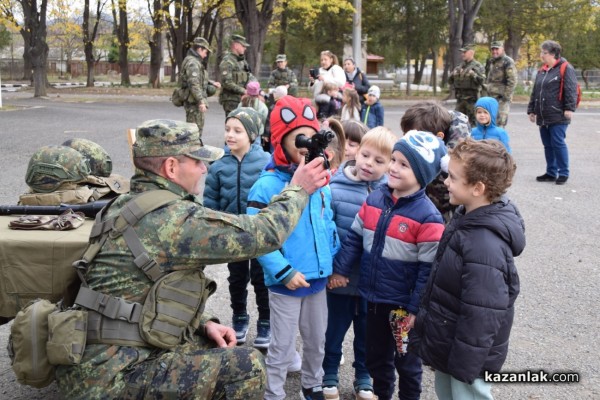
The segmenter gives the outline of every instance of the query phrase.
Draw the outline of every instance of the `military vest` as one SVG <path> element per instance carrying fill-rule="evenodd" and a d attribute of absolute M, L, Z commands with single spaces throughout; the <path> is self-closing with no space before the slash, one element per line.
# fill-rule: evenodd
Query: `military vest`
<path fill-rule="evenodd" d="M 232 53 L 227 53 L 224 57 L 220 65 L 222 77 L 224 81 L 231 79 L 232 83 L 238 86 L 242 89 L 244 89 L 252 76 L 249 65 L 244 57 L 239 57 Z M 239 101 L 241 97 L 241 94 L 232 91 L 228 89 L 227 84 L 223 84 L 220 96 L 220 101 Z M 227 76 L 230 74 L 231 72 L 231 76 Z"/>
<path fill-rule="evenodd" d="M 467 63 L 463 63 L 458 67 L 456 68 L 453 74 L 453 84 L 455 89 L 462 90 L 471 90 L 475 91 L 479 90 L 480 86 L 470 75 L 471 70 L 476 74 L 478 74 L 476 61 L 471 61 Z"/>

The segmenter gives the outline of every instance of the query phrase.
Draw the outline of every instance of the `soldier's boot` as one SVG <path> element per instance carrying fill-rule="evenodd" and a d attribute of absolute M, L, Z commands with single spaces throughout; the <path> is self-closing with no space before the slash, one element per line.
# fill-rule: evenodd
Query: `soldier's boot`
<path fill-rule="evenodd" d="M 253 346 L 258 349 L 267 349 L 269 346 L 271 337 L 270 320 L 260 319 L 257 322 L 257 335 Z"/>
<path fill-rule="evenodd" d="M 249 327 L 249 314 L 233 314 L 233 321 L 232 325 L 236 335 L 237 344 L 245 344 Z"/>

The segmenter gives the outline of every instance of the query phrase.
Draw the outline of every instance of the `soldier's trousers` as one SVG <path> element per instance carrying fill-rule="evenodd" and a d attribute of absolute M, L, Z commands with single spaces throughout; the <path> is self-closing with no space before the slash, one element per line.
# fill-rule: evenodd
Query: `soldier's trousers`
<path fill-rule="evenodd" d="M 461 112 L 466 115 L 469 119 L 470 124 L 472 127 L 476 125 L 475 113 L 474 106 L 478 98 L 472 98 L 457 98 L 457 102 L 456 105 L 455 110 Z"/>
<path fill-rule="evenodd" d="M 498 114 L 497 118 L 496 123 L 497 126 L 503 128 L 507 125 L 508 116 L 510 108 L 510 101 L 502 100 L 498 100 L 499 105 Z"/>
<path fill-rule="evenodd" d="M 185 344 L 175 349 L 136 365 L 126 378 L 126 389 L 122 399 L 237 399 L 254 400 L 263 399 L 266 382 L 265 367 L 262 354 L 257 350 L 248 347 L 220 348 L 204 348 L 197 344 Z"/>
<path fill-rule="evenodd" d="M 228 114 L 232 111 L 238 107 L 239 101 L 231 101 L 227 100 L 229 101 L 222 101 L 221 103 L 225 112 L 225 118 L 227 118 Z"/>
<path fill-rule="evenodd" d="M 205 121 L 205 116 L 203 112 L 199 110 L 199 105 L 195 103 L 191 104 L 185 104 L 184 108 L 186 112 L 186 122 L 191 123 L 196 123 L 198 127 L 199 131 L 200 138 L 202 138 L 203 128 Z"/>

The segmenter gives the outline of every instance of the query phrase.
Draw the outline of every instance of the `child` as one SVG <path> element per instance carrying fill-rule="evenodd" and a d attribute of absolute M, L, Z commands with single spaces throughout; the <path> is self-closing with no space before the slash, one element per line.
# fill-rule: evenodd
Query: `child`
<path fill-rule="evenodd" d="M 458 141 L 470 135 L 470 125 L 467 116 L 457 111 L 450 111 L 443 107 L 439 102 L 431 101 L 423 101 L 415 104 L 407 109 L 401 120 L 401 129 L 405 132 L 416 129 L 422 131 L 430 132 L 442 139 L 448 149 L 452 148 Z M 449 222 L 455 207 L 450 204 L 448 191 L 444 183 L 447 174 L 443 171 L 426 187 L 426 193 L 430 199 L 443 216 L 445 223 Z"/>
<path fill-rule="evenodd" d="M 342 123 L 336 118 L 331 117 L 323 122 L 322 128 L 331 130 L 335 135 L 332 141 L 327 145 L 326 152 L 330 165 L 330 170 L 331 176 L 335 175 L 343 161 L 344 157 L 346 142 L 345 135 Z"/>
<path fill-rule="evenodd" d="M 344 161 L 354 160 L 363 136 L 364 136 L 369 129 L 362 123 L 357 121 L 351 120 L 341 122 L 343 127 L 346 140 L 345 153 Z"/>
<path fill-rule="evenodd" d="M 481 379 L 485 371 L 499 372 L 507 356 L 509 336 L 514 316 L 514 303 L 519 293 L 519 279 L 513 258 L 521 254 L 525 246 L 524 223 L 516 206 L 503 194 L 511 184 L 516 168 L 513 159 L 499 142 L 491 140 L 476 141 L 466 138 L 450 151 L 449 176 L 446 180 L 452 204 L 460 205 L 442 237 L 429 280 L 423 296 L 415 326 L 415 339 L 408 348 L 419 353 L 425 363 L 435 369 L 435 390 L 439 399 L 491 399 L 490 384 Z"/>
<path fill-rule="evenodd" d="M 439 240 L 444 228 L 442 217 L 425 194 L 425 187 L 439 174 L 442 159 L 446 154 L 446 148 L 440 139 L 426 132 L 410 131 L 394 145 L 388 172 L 388 184 L 370 193 L 360 210 L 343 242 L 342 249 L 334 261 L 334 273 L 330 279 L 330 287 L 345 286 L 356 262 L 361 262 L 359 285 L 359 293 L 367 300 L 366 365 L 373 380 L 374 393 L 381 400 L 391 400 L 394 391 L 395 369 L 399 376 L 399 399 L 418 399 L 420 395 L 422 370 L 420 358 L 412 352 L 406 352 L 406 344 L 418 307 L 422 291 L 426 284 Z"/>
<path fill-rule="evenodd" d="M 384 111 L 383 107 L 379 101 L 380 95 L 380 90 L 378 86 L 372 85 L 369 89 L 367 94 L 367 98 L 362 106 L 361 113 L 361 121 L 370 129 L 379 126 L 383 126 L 384 122 Z"/>
<path fill-rule="evenodd" d="M 286 395 L 284 389 L 286 375 L 294 360 L 296 337 L 299 329 L 303 344 L 302 375 L 301 381 L 303 396 L 307 399 L 323 399 L 322 384 L 323 373 L 322 366 L 327 318 L 327 311 L 325 287 L 332 270 L 332 261 L 339 248 L 339 244 L 331 207 L 331 194 L 328 184 L 312 194 L 298 224 L 281 249 L 258 258 L 264 270 L 265 283 L 268 287 L 271 313 L 271 342 L 266 356 L 267 384 L 265 399 L 284 399 Z M 315 110 L 308 99 L 296 98 L 288 95 L 278 101 L 271 115 L 271 135 L 274 151 L 272 158 L 251 190 L 248 201 L 248 214 L 256 214 L 267 205 L 273 196 L 289 183 L 293 172 L 307 153 L 306 148 L 296 148 L 295 141 L 300 134 L 311 138 L 320 129 Z"/>
<path fill-rule="evenodd" d="M 352 88 L 344 88 L 342 98 L 343 105 L 341 115 L 341 121 L 352 120 L 360 121 L 361 103 L 358 94 L 356 90 Z"/>
<path fill-rule="evenodd" d="M 266 121 L 270 121 L 270 115 L 277 101 L 288 94 L 287 86 L 280 85 L 270 91 L 268 98 L 268 112 L 267 116 Z M 262 146 L 265 151 L 272 153 L 273 149 L 270 142 L 270 123 L 265 123 L 264 133 L 262 137 Z"/>
<path fill-rule="evenodd" d="M 257 139 L 257 144 L 261 144 L 261 139 L 264 134 L 264 128 L 266 124 L 269 110 L 267 106 L 264 101 L 264 98 L 261 94 L 260 82 L 252 81 L 247 84 L 246 89 L 246 94 L 242 96 L 238 107 L 251 107 L 259 113 L 261 119 L 262 125 L 259 130 L 259 135 Z"/>
<path fill-rule="evenodd" d="M 254 109 L 246 107 L 240 107 L 229 113 L 225 125 L 225 142 L 230 151 L 210 165 L 204 191 L 204 205 L 215 210 L 224 211 L 234 214 L 246 214 L 248 192 L 258 177 L 269 159 L 269 154 L 263 151 L 259 145 L 253 143 L 257 137 L 261 124 L 260 117 Z M 262 268 L 256 259 L 228 263 L 229 275 L 228 279 L 233 313 L 233 326 L 238 344 L 245 343 L 249 326 L 249 316 L 247 312 L 247 286 L 250 281 L 254 287 L 258 310 L 257 333 L 253 346 L 260 349 L 268 348 L 270 341 L 270 313 L 268 299 L 268 292 L 265 286 Z"/>
<path fill-rule="evenodd" d="M 332 116 L 340 115 L 341 107 L 341 98 L 339 88 L 335 83 L 329 82 L 323 83 L 321 94 L 316 95 L 315 99 L 318 109 L 317 115 L 319 120 L 322 121 Z"/>
<path fill-rule="evenodd" d="M 471 131 L 471 137 L 476 140 L 489 139 L 499 140 L 506 148 L 509 154 L 511 151 L 508 134 L 503 128 L 496 126 L 496 121 L 499 105 L 497 100 L 491 97 L 480 97 L 475 104 L 476 127 Z"/>
<path fill-rule="evenodd" d="M 358 281 L 361 262 L 356 262 L 351 268 L 348 287 L 327 291 L 328 319 L 325 348 L 323 388 L 326 399 L 339 400 L 338 383 L 338 373 L 342 352 L 342 346 L 346 332 L 352 323 L 354 330 L 354 366 L 355 372 L 354 389 L 358 400 L 374 399 L 370 375 L 365 364 L 365 345 L 367 301 L 358 294 Z M 354 220 L 367 196 L 377 187 L 386 182 L 386 174 L 396 137 L 388 128 L 378 127 L 367 132 L 363 138 L 357 153 L 356 159 L 345 163 L 339 173 L 333 176 L 330 185 L 332 193 L 332 204 L 339 236 L 342 243 Z"/>

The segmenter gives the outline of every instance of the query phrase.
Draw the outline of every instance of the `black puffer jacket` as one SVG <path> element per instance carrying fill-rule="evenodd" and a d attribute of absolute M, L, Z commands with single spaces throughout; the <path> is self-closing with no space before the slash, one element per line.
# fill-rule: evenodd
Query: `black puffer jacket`
<path fill-rule="evenodd" d="M 508 341 L 514 315 L 514 303 L 519 293 L 519 279 L 513 258 L 521 253 L 525 246 L 524 223 L 517 209 L 506 197 L 499 202 L 479 208 L 465 215 L 463 206 L 459 208 L 442 236 L 426 289 L 423 295 L 414 330 L 415 336 L 409 344 L 409 351 L 414 351 L 422 357 L 424 363 L 461 381 L 471 383 L 477 378 L 483 376 L 484 371 L 499 372 L 508 353 Z"/>
<path fill-rule="evenodd" d="M 356 90 L 359 96 L 359 100 L 363 103 L 365 99 L 364 95 L 366 95 L 370 86 L 368 79 L 365 73 L 361 71 L 357 66 L 356 68 L 356 73 L 353 78 L 354 79 L 349 79 L 347 72 L 346 75 L 346 81 L 349 83 L 353 83 Z"/>
<path fill-rule="evenodd" d="M 527 114 L 535 113 L 537 125 L 569 124 L 571 120 L 564 116 L 564 111 L 575 111 L 577 100 L 577 80 L 574 68 L 569 64 L 565 72 L 563 92 L 562 100 L 559 100 L 559 96 L 561 80 L 560 69 L 561 64 L 567 61 L 562 57 L 557 64 L 548 69 L 542 68 L 538 72 L 528 106 Z"/>

